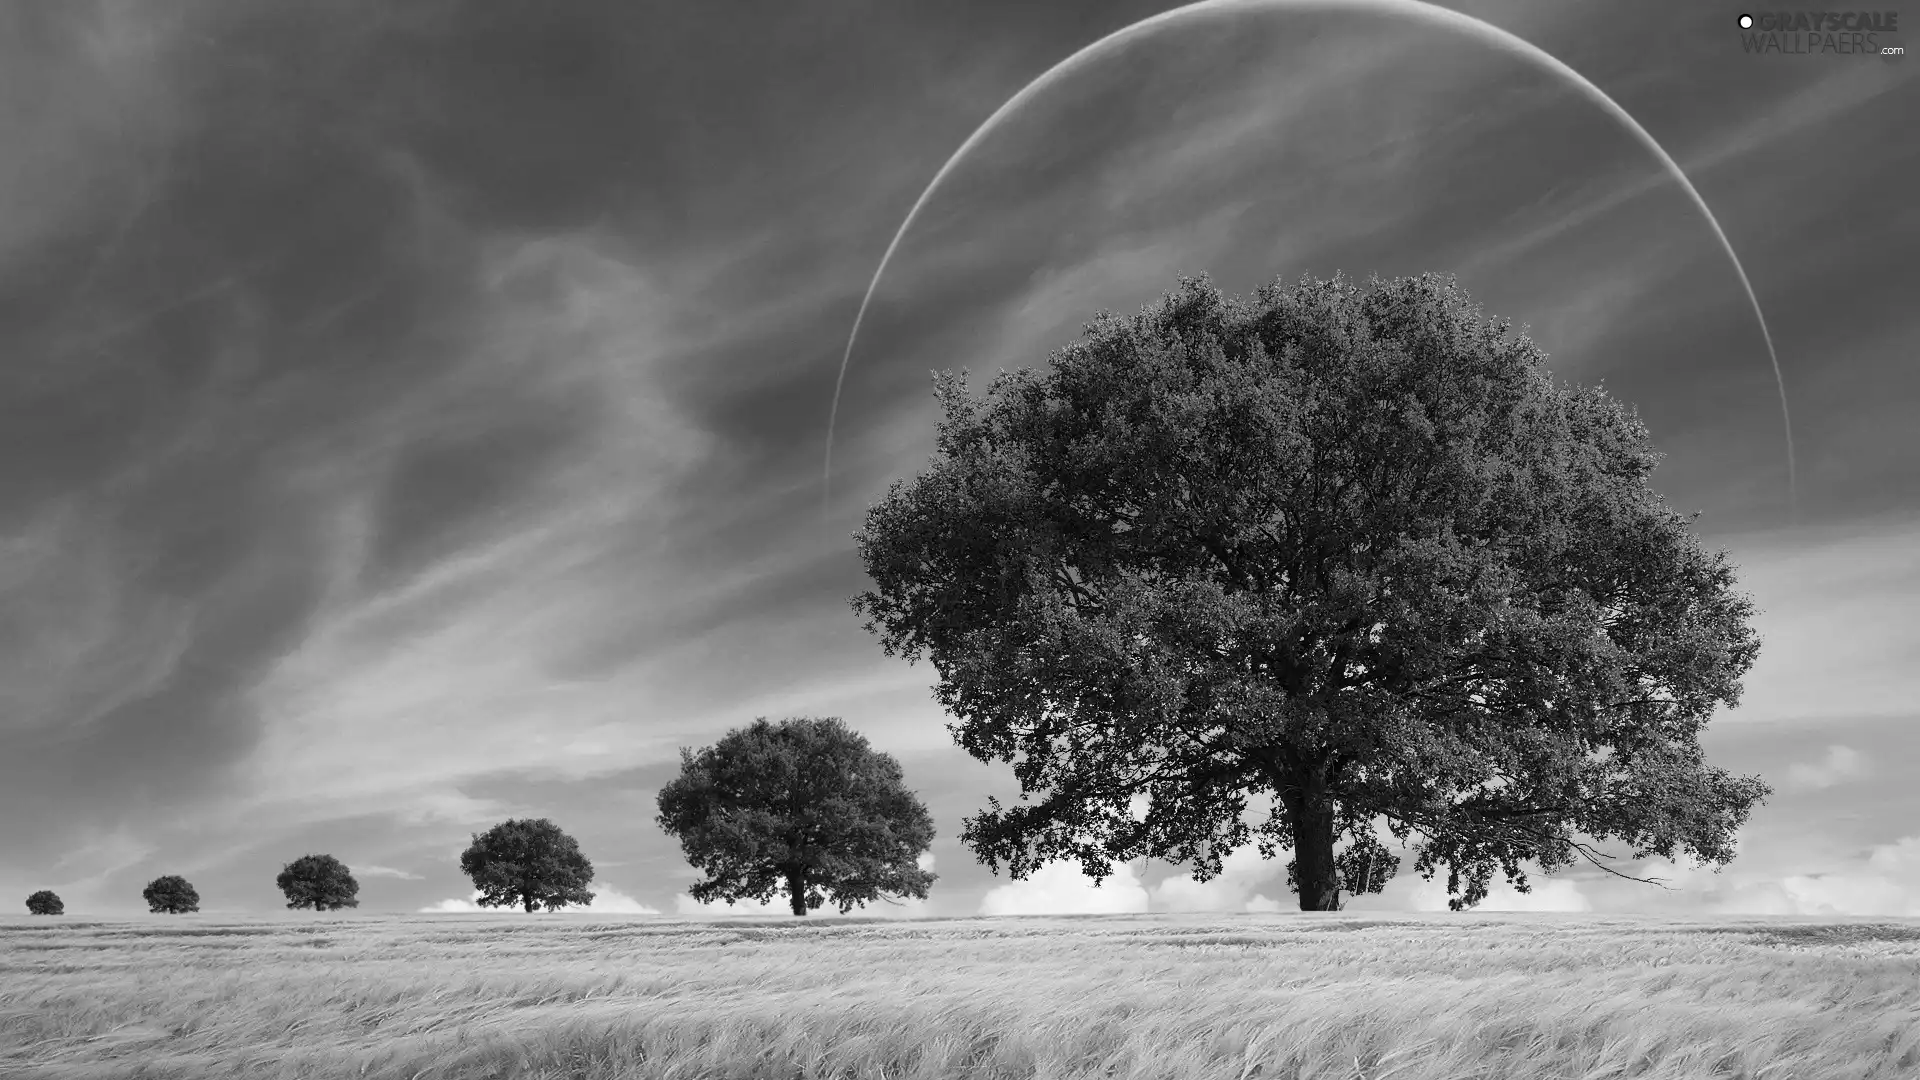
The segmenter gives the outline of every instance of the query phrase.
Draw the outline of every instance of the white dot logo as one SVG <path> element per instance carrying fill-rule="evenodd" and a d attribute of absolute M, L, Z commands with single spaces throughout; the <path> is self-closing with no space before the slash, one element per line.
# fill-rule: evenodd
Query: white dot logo
<path fill-rule="evenodd" d="M 1738 20 L 1739 26 L 1743 29 L 1747 29 L 1753 26 L 1754 20 L 1752 16 L 1747 14 L 1741 14 Z"/>

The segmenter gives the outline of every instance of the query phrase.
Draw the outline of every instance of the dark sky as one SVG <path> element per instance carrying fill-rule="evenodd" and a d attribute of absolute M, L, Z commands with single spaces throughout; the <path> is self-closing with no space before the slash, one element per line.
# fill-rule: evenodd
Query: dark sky
<path fill-rule="evenodd" d="M 1627 863 L 1680 881 L 1673 894 L 1575 872 L 1484 906 L 1920 914 L 1920 803 L 1909 774 L 1920 707 L 1920 260 L 1920 101 L 1911 57 L 1744 53 L 1734 5 L 1458 0 L 1450 6 L 1527 39 L 1579 71 L 1636 117 L 1692 177 L 1744 262 L 1778 345 L 1798 449 L 1799 519 L 1790 513 L 1779 397 L 1753 312 L 1708 223 L 1654 157 L 1598 105 L 1543 66 L 1437 21 L 1336 3 L 1225 11 L 1143 37 L 1054 85 L 956 167 L 902 244 L 868 315 L 838 409 L 831 522 L 821 522 L 821 467 L 840 351 L 879 255 L 935 170 L 1001 102 L 1074 50 L 1169 5 L 1122 0 L 820 0 L 806 4 L 414 1 L 94 3 L 0 3 L 0 897 L 53 887 L 73 912 L 134 913 L 152 876 L 187 874 L 210 910 L 273 911 L 278 868 L 309 850 L 335 853 L 360 874 L 363 911 L 457 910 L 471 894 L 454 861 L 471 834 L 509 816 L 548 816 L 576 835 L 599 870 L 600 910 L 686 912 L 693 873 L 651 819 L 680 747 L 700 747 L 758 716 L 839 715 L 898 758 L 939 822 L 934 897 L 912 912 L 1292 907 L 1279 864 L 1244 855 L 1204 887 L 1156 863 L 1089 890 L 1069 865 L 1006 889 L 957 842 L 961 818 L 1016 785 L 952 747 L 924 667 L 885 658 L 846 604 L 866 583 L 849 535 L 890 480 L 922 469 L 933 444 L 929 369 L 1036 366 L 1101 309 L 1130 312 L 1200 271 L 1237 294 L 1279 277 L 1450 272 L 1492 313 L 1529 325 L 1562 378 L 1605 385 L 1637 406 L 1667 456 L 1656 484 L 1739 564 L 1767 643 L 1740 705 L 1709 729 L 1710 758 L 1776 785 L 1721 875 Z M 1356 907 L 1432 908 L 1439 888 L 1409 875 Z"/>

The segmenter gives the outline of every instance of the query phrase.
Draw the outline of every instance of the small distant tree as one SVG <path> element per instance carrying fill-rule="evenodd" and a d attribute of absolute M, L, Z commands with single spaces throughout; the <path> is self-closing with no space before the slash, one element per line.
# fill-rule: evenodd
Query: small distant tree
<path fill-rule="evenodd" d="M 586 889 L 593 876 L 592 863 L 580 852 L 577 841 L 547 819 L 507 820 L 483 834 L 474 834 L 472 845 L 461 855 L 460 866 L 483 894 L 476 903 L 484 907 L 503 907 L 518 903 L 530 914 L 543 904 L 549 913 L 569 904 L 589 906 L 595 894 Z"/>
<path fill-rule="evenodd" d="M 152 913 L 180 914 L 199 911 L 199 895 L 192 885 L 179 875 L 167 875 L 155 879 L 145 887 L 143 894 Z"/>
<path fill-rule="evenodd" d="M 29 913 L 33 915 L 60 915 L 64 913 L 64 905 L 59 896 L 50 890 L 40 890 L 30 895 L 26 902 Z"/>
<path fill-rule="evenodd" d="M 761 718 L 695 754 L 682 750 L 682 774 L 660 791 L 658 824 L 679 839 L 689 862 L 709 875 L 689 892 L 698 901 L 754 899 L 763 903 L 784 890 L 794 914 L 800 917 L 831 899 L 842 912 L 889 894 L 925 899 L 936 876 L 918 866 L 917 858 L 929 848 L 936 832 L 929 811 L 904 784 L 899 764 L 835 718 L 787 720 L 776 726 Z"/>
<path fill-rule="evenodd" d="M 325 911 L 358 906 L 356 895 L 359 887 L 348 867 L 329 854 L 315 855 L 309 854 L 289 863 L 277 877 L 276 884 L 288 899 L 288 909 L 307 909 Z"/>

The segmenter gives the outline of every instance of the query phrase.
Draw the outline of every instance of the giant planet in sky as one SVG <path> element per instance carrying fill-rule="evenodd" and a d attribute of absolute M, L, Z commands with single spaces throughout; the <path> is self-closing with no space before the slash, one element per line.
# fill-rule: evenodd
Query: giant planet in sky
<path fill-rule="evenodd" d="M 840 400 L 847 380 L 867 381 L 867 395 L 922 398 L 930 415 L 929 369 L 967 369 L 977 388 L 998 369 L 1040 365 L 1102 309 L 1130 313 L 1169 290 L 1181 275 L 1207 274 L 1226 291 L 1243 294 L 1277 278 L 1451 273 L 1492 314 L 1525 326 L 1561 379 L 1600 383 L 1636 406 L 1668 458 L 1656 483 L 1695 506 L 1715 508 L 1716 491 L 1695 480 L 1744 459 L 1780 494 L 1780 517 L 1794 512 L 1794 466 L 1786 391 L 1762 311 L 1732 245 L 1684 170 L 1640 122 L 1578 72 L 1525 39 L 1464 14 L 1411 0 L 1211 0 L 1160 14 L 1109 34 L 1040 73 L 982 124 L 933 175 L 882 257 L 852 326 L 829 416 L 825 485 L 875 492 L 892 476 L 833 477 L 833 441 L 897 440 L 901 429 L 866 431 Z M 916 438 L 891 448 L 904 476 L 932 450 L 924 415 Z M 1661 443 L 1662 429 L 1693 432 L 1687 448 Z"/>

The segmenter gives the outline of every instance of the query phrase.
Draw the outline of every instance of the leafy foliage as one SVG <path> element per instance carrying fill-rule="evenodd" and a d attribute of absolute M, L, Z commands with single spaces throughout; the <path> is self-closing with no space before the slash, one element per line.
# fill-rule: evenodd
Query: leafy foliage
<path fill-rule="evenodd" d="M 27 898 L 26 905 L 29 913 L 33 915 L 64 915 L 64 905 L 59 896 L 50 890 L 38 890 Z"/>
<path fill-rule="evenodd" d="M 199 895 L 192 885 L 179 875 L 165 875 L 152 880 L 143 891 L 143 896 L 149 905 L 150 913 L 179 914 L 199 911 Z"/>
<path fill-rule="evenodd" d="M 936 876 L 916 864 L 935 836 L 931 814 L 905 785 L 899 764 L 835 718 L 795 718 L 774 725 L 761 718 L 696 754 L 682 750 L 682 774 L 660 790 L 658 824 L 679 839 L 689 861 L 709 876 L 689 891 L 697 901 L 753 899 L 764 902 L 785 890 L 794 915 L 804 915 L 831 899 L 841 911 L 891 895 L 925 898 Z"/>
<path fill-rule="evenodd" d="M 1200 880 L 1219 874 L 1223 855 L 1253 838 L 1266 856 L 1291 845 L 1289 876 L 1305 909 L 1338 908 L 1340 888 L 1378 890 L 1398 866 L 1372 831 L 1379 820 L 1401 841 L 1419 833 L 1417 870 L 1429 878 L 1444 864 L 1455 910 L 1483 900 L 1494 868 L 1525 892 L 1524 859 L 1553 871 L 1579 854 L 1612 873 L 1581 836 L 1626 840 L 1638 855 L 1731 861 L 1735 834 L 1768 786 L 1704 764 L 1698 736 L 1717 704 L 1734 705 L 1759 646 L 1725 554 L 1709 554 L 1648 484 L 1659 457 L 1635 414 L 1599 390 L 1557 384 L 1531 341 L 1481 312 L 1451 280 L 1428 275 L 1359 287 L 1344 279 L 1269 285 L 1244 302 L 1193 279 L 1132 319 L 1103 314 L 1051 359 L 1051 371 L 1002 373 L 981 401 L 951 372 L 935 377 L 943 415 L 931 470 L 893 485 L 856 538 L 874 588 L 852 602 L 890 655 L 931 658 L 956 741 L 979 760 L 1013 762 L 1025 806 L 991 808 L 968 820 L 963 838 L 995 870 L 1003 860 L 1017 879 L 1044 862 L 1075 857 L 1096 881 L 1139 854 L 1192 864 Z M 1252 793 L 1274 797 L 1264 823 L 1242 820 Z M 1144 821 L 1128 813 L 1134 794 L 1150 800 Z"/>
<path fill-rule="evenodd" d="M 580 852 L 577 841 L 546 819 L 514 820 L 498 824 L 484 834 L 474 834 L 471 846 L 461 855 L 460 866 L 483 894 L 477 902 L 480 906 L 503 907 L 518 903 L 530 914 L 543 904 L 548 913 L 568 905 L 590 905 L 594 894 L 586 889 L 593 876 L 592 863 Z"/>
<path fill-rule="evenodd" d="M 315 855 L 309 854 L 287 864 L 276 878 L 276 885 L 288 899 L 288 909 L 307 909 L 326 911 L 357 906 L 358 885 L 348 867 L 330 854 Z"/>

